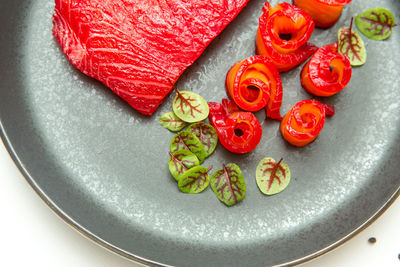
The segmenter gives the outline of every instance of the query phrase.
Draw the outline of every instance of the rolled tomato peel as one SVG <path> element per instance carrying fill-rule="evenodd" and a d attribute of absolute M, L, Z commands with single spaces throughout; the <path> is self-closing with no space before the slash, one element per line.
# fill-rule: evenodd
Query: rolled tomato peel
<path fill-rule="evenodd" d="M 349 59 L 345 55 L 338 53 L 337 43 L 326 45 L 318 49 L 316 53 L 311 58 L 303 68 L 301 72 L 301 84 L 306 91 L 317 96 L 330 96 L 335 94 L 342 90 L 349 82 L 352 74 L 352 70 Z"/>
<path fill-rule="evenodd" d="M 292 69 L 302 63 L 316 51 L 318 47 L 310 43 L 307 43 L 314 29 L 314 23 L 311 17 L 303 10 L 288 3 L 284 2 L 272 7 L 267 1 L 263 8 L 263 13 L 259 20 L 259 25 L 256 38 L 256 53 L 268 57 L 276 66 L 280 72 L 287 71 Z"/>
<path fill-rule="evenodd" d="M 343 9 L 345 5 L 350 3 L 353 0 L 293 0 L 293 4 L 307 12 L 311 16 L 317 27 L 326 28 L 333 26 L 339 18 Z"/>
<path fill-rule="evenodd" d="M 231 152 L 241 154 L 250 152 L 257 146 L 261 139 L 262 133 L 261 125 L 253 113 L 249 112 L 240 111 L 235 103 L 226 99 L 222 99 L 222 104 L 215 102 L 208 102 L 210 110 L 209 117 L 210 122 L 216 130 L 221 144 L 228 150 Z"/>
<path fill-rule="evenodd" d="M 243 110 L 254 112 L 266 107 L 266 116 L 271 118 L 280 120 L 282 118 L 279 111 L 282 103 L 282 84 L 279 72 L 271 60 L 264 56 L 257 55 L 245 59 L 233 65 L 226 75 L 226 88 L 228 96 Z"/>
<path fill-rule="evenodd" d="M 296 103 L 284 117 L 281 123 L 280 130 L 284 139 L 291 144 L 298 147 L 302 147 L 307 145 L 315 140 L 325 124 L 325 115 L 333 116 L 335 112 L 333 106 L 327 104 L 323 104 L 315 100 L 307 99 Z"/>

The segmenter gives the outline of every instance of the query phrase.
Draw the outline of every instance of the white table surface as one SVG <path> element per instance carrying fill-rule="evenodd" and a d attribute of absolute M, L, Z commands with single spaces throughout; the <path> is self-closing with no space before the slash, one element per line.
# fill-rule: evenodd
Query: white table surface
<path fill-rule="evenodd" d="M 1 214 L 0 227 L 1 249 L 0 266 L 17 266 L 66 267 L 76 266 L 93 267 L 132 267 L 143 266 L 131 262 L 101 247 L 83 236 L 68 225 L 53 212 L 36 194 L 19 172 L 0 141 L 0 206 Z M 305 267 L 335 266 L 345 267 L 349 266 L 378 267 L 382 266 L 389 267 L 400 266 L 400 199 L 397 200 L 381 217 L 365 230 L 340 247 L 331 252 L 303 265 Z M 374 245 L 368 242 L 369 237 L 375 237 L 377 241 Z"/>

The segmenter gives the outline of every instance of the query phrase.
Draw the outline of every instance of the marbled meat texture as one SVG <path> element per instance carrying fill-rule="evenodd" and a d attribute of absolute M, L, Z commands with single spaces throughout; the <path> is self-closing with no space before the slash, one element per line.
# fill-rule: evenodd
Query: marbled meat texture
<path fill-rule="evenodd" d="M 100 81 L 140 112 L 147 115 L 152 115 L 171 90 L 173 84 L 179 77 L 185 69 L 195 61 L 206 47 L 234 18 L 246 4 L 248 0 L 113 0 L 55 0 L 55 12 L 53 19 L 53 32 L 65 53 L 74 66 L 87 75 Z"/>

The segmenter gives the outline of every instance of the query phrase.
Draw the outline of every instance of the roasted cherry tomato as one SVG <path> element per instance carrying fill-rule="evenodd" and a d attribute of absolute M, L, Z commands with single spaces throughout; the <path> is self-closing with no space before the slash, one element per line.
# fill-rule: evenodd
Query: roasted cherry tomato
<path fill-rule="evenodd" d="M 326 115 L 333 116 L 334 114 L 334 107 L 326 104 L 323 104 L 315 100 L 304 100 L 295 104 L 291 109 L 284 117 L 281 123 L 280 129 L 283 137 L 286 141 L 295 146 L 301 147 L 306 145 L 315 140 L 322 129 L 324 125 Z"/>
<path fill-rule="evenodd" d="M 326 28 L 331 26 L 335 24 L 339 17 L 342 11 L 343 7 L 348 4 L 353 0 L 293 0 L 293 4 L 306 11 L 313 19 L 317 27 Z"/>
<path fill-rule="evenodd" d="M 242 109 L 248 111 L 257 111 L 265 107 L 267 116 L 274 119 L 282 119 L 279 111 L 282 103 L 282 84 L 279 72 L 275 66 L 267 57 L 258 55 L 257 56 L 253 56 L 236 63 L 228 72 L 226 78 L 226 89 L 229 97 Z"/>
<path fill-rule="evenodd" d="M 250 152 L 257 146 L 261 139 L 262 133 L 261 125 L 253 113 L 249 112 L 240 111 L 235 103 L 226 99 L 222 99 L 222 104 L 215 102 L 209 102 L 210 111 L 209 116 L 210 123 L 213 125 L 217 132 L 221 144 L 229 151 L 240 154 Z"/>
<path fill-rule="evenodd" d="M 320 48 L 316 52 L 303 68 L 301 74 L 301 83 L 304 89 L 310 93 L 319 96 L 331 96 L 342 90 L 350 81 L 352 70 L 350 63 L 347 57 L 342 54 L 338 53 L 337 47 L 337 43 L 324 46 Z"/>
<path fill-rule="evenodd" d="M 256 53 L 269 57 L 277 67 L 279 71 L 287 71 L 295 67 L 303 62 L 314 53 L 318 49 L 314 44 L 307 43 L 314 29 L 314 23 L 312 19 L 306 12 L 299 8 L 284 2 L 272 7 L 267 1 L 263 8 L 263 13 L 259 20 L 259 25 L 256 40 Z"/>

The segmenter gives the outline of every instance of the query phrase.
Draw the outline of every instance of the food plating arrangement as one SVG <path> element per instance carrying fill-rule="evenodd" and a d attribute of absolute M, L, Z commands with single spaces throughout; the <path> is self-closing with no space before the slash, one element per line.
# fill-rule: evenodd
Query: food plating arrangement
<path fill-rule="evenodd" d="M 400 193 L 398 166 L 400 158 L 400 71 L 398 67 L 400 3 L 396 0 L 217 0 L 213 1 L 197 0 L 65 0 L 31 1 L 3 1 L 2 45 L 0 105 L 0 135 L 6 148 L 29 183 L 45 202 L 69 224 L 100 244 L 140 263 L 178 266 L 256 266 L 295 265 L 319 256 L 343 243 L 362 230 L 381 214 Z"/>
<path fill-rule="evenodd" d="M 337 94 L 351 81 L 352 67 L 365 64 L 367 52 L 361 37 L 353 28 L 353 17 L 349 26 L 339 29 L 337 42 L 319 47 L 309 42 L 315 27 L 328 28 L 335 24 L 344 8 L 352 0 L 294 0 L 292 4 L 284 2 L 272 7 L 268 1 L 263 6 L 257 31 L 254 35 L 255 55 L 239 61 L 228 70 L 225 80 L 225 90 L 229 99 L 223 98 L 220 102 L 207 102 L 207 95 L 202 96 L 190 91 L 180 91 L 173 85 L 185 69 L 193 63 L 206 47 L 240 11 L 248 1 L 243 0 L 231 5 L 205 4 L 199 8 L 191 5 L 191 12 L 200 14 L 196 21 L 187 20 L 179 8 L 167 9 L 149 2 L 132 7 L 135 13 L 163 10 L 169 10 L 170 25 L 159 24 L 155 21 L 144 21 L 140 15 L 128 16 L 135 27 L 116 32 L 111 23 L 115 19 L 103 11 L 115 11 L 119 4 L 128 4 L 121 0 L 110 6 L 104 2 L 80 1 L 56 1 L 53 32 L 71 63 L 86 74 L 101 81 L 138 111 L 151 116 L 173 88 L 176 94 L 172 110 L 159 117 L 160 124 L 171 131 L 180 131 L 171 141 L 169 165 L 171 174 L 178 183 L 180 191 L 186 193 L 200 193 L 211 183 L 212 189 L 218 198 L 229 207 L 244 199 L 246 192 L 246 186 L 239 167 L 234 163 L 228 163 L 210 177 L 208 172 L 212 169 L 199 166 L 216 148 L 218 142 L 230 152 L 240 154 L 249 153 L 258 146 L 263 132 L 261 124 L 253 113 L 265 108 L 266 119 L 280 120 L 280 134 L 291 146 L 304 147 L 315 140 L 323 128 L 326 116 L 332 116 L 336 113 L 333 106 L 311 99 L 299 101 L 282 118 L 280 110 L 282 102 L 283 89 L 280 72 L 287 72 L 306 62 L 302 69 L 299 81 L 304 89 L 313 96 L 327 97 Z M 356 25 L 365 36 L 377 40 L 387 39 L 395 25 L 393 13 L 383 8 L 373 8 L 359 14 L 356 18 Z M 259 162 L 267 161 L 271 168 L 257 171 L 257 185 L 262 193 L 270 194 L 272 187 L 275 193 L 282 191 L 288 184 L 290 177 L 289 166 L 280 160 L 276 162 L 267 157 Z M 118 42 L 109 42 L 104 33 L 112 33 Z M 195 25 L 197 29 L 191 31 L 191 37 L 182 34 Z M 109 23 L 96 24 L 100 19 Z M 181 130 L 189 123 L 188 130 Z M 223 18 L 214 14 L 226 14 Z M 159 54 L 161 58 L 155 58 L 153 54 Z M 210 124 L 203 123 L 208 117 Z M 142 42 L 145 37 L 151 42 Z M 110 58 L 118 63 L 111 63 Z"/>

